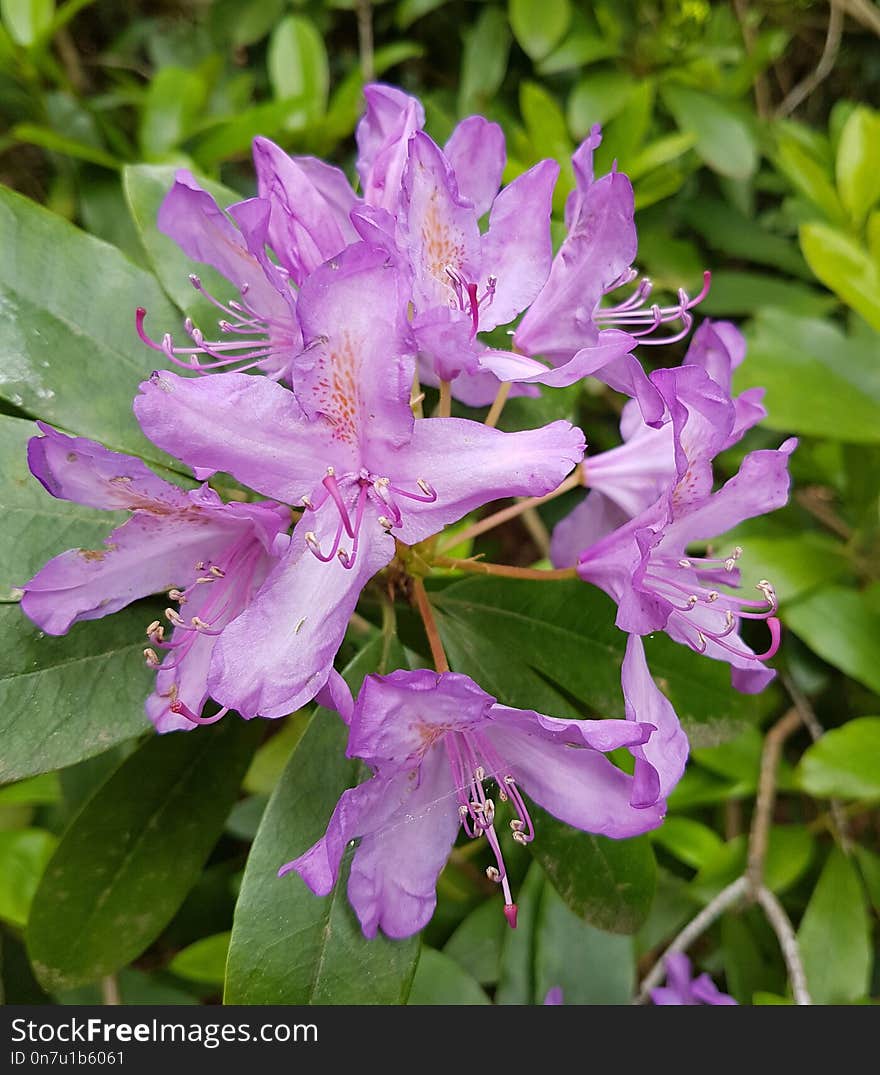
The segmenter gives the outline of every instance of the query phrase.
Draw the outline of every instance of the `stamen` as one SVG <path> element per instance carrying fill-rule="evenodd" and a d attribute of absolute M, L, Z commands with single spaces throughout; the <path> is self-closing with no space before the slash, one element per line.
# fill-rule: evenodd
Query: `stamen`
<path fill-rule="evenodd" d="M 208 725 L 216 723 L 229 711 L 227 707 L 222 708 L 218 713 L 211 717 L 205 718 L 197 715 L 178 698 L 171 702 L 169 707 L 172 712 L 183 717 L 193 723 L 199 725 Z"/>

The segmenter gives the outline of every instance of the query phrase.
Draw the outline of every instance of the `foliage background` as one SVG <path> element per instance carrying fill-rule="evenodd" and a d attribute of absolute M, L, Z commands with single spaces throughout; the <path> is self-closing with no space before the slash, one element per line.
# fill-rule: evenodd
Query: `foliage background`
<path fill-rule="evenodd" d="M 559 983 L 569 1003 L 623 1003 L 673 934 L 743 869 L 765 732 L 792 708 L 802 717 L 781 762 L 765 877 L 794 921 L 815 1002 L 858 1003 L 880 992 L 874 967 L 880 902 L 880 544 L 880 115 L 869 106 L 880 90 L 880 9 L 871 0 L 723 2 L 400 0 L 369 5 L 346 0 L 236 0 L 124 4 L 109 0 L 0 0 L 0 248 L 0 495 L 4 521 L 0 558 L 0 930 L 5 1002 L 213 1003 L 234 1002 L 537 1003 Z M 358 777 L 334 718 L 303 712 L 267 727 L 226 722 L 209 733 L 158 738 L 145 734 L 142 606 L 75 629 L 67 639 L 43 639 L 15 608 L 16 586 L 59 550 L 101 540 L 107 516 L 48 499 L 27 474 L 23 448 L 38 417 L 168 467 L 172 463 L 141 437 L 129 411 L 135 384 L 152 366 L 133 333 L 133 308 L 143 304 L 163 331 L 205 312 L 187 283 L 188 262 L 155 228 L 155 211 L 177 165 L 214 180 L 221 205 L 253 192 L 250 138 L 263 133 L 293 152 L 327 156 L 351 172 L 362 81 L 375 74 L 423 98 L 431 134 L 442 142 L 459 117 L 481 110 L 506 128 L 510 179 L 545 155 L 562 164 L 555 222 L 573 182 L 569 154 L 595 121 L 604 125 L 598 172 L 617 164 L 635 180 L 640 267 L 664 290 L 699 289 L 703 267 L 713 269 L 713 288 L 698 313 L 737 320 L 750 342 L 736 388 L 766 385 L 769 419 L 721 462 L 732 473 L 744 452 L 799 435 L 792 504 L 729 537 L 745 547 L 744 575 L 775 582 L 786 627 L 778 681 L 758 699 L 732 695 L 724 671 L 654 639 L 648 656 L 691 733 L 694 756 L 661 830 L 625 845 L 579 836 L 543 818 L 531 867 L 524 852 L 508 856 L 520 890 L 520 929 L 510 932 L 482 878 L 478 847 L 459 847 L 441 879 L 439 910 L 420 943 L 363 942 L 343 898 L 311 898 L 297 879 L 275 882 L 275 868 L 318 836 L 340 789 Z M 619 711 L 617 668 L 623 648 L 607 601 L 578 585 L 435 580 L 432 591 L 452 663 L 508 703 L 573 716 Z M 776 938 L 757 908 L 724 914 L 691 952 L 740 1003 L 784 1003 L 789 992 Z M 420 660 L 426 645 L 408 607 L 397 609 L 398 642 L 368 596 L 341 656 L 353 683 L 372 669 Z M 618 400 L 582 387 L 507 407 L 507 429 L 569 416 L 585 428 L 593 451 L 615 444 Z M 515 522 L 477 547 L 524 565 L 540 558 L 540 538 Z M 546 527 L 573 503 L 565 498 L 542 509 Z M 682 344 L 655 356 L 661 365 L 680 361 Z"/>

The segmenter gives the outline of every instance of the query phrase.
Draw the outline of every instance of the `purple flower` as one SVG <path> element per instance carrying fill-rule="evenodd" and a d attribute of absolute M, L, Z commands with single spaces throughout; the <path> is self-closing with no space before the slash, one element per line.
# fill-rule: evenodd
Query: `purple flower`
<path fill-rule="evenodd" d="M 705 321 L 695 334 L 680 369 L 656 371 L 650 378 L 663 400 L 668 421 L 657 429 L 644 422 L 637 401 L 631 400 L 624 407 L 621 422 L 622 445 L 583 460 L 583 480 L 590 493 L 554 530 L 550 556 L 558 567 L 574 564 L 581 552 L 649 507 L 670 485 L 690 471 L 689 487 L 693 492 L 696 470 L 700 473 L 701 488 L 711 488 L 711 459 L 720 451 L 730 447 L 767 414 L 760 402 L 764 389 L 750 389 L 734 399 L 730 398 L 732 371 L 745 357 L 745 340 L 732 323 Z"/>
<path fill-rule="evenodd" d="M 562 986 L 554 986 L 549 989 L 546 994 L 543 1003 L 546 1006 L 559 1006 L 564 1005 L 564 996 Z"/>
<path fill-rule="evenodd" d="M 366 110 L 356 129 L 356 138 L 358 149 L 357 169 L 366 203 L 394 214 L 400 195 L 401 180 L 406 163 L 409 138 L 425 124 L 424 108 L 417 99 L 392 86 L 380 83 L 372 83 L 364 87 Z"/>
<path fill-rule="evenodd" d="M 413 329 L 428 382 L 440 379 L 451 381 L 463 373 L 475 375 L 482 369 L 491 370 L 495 353 L 477 340 L 477 333 L 511 322 L 537 295 L 548 275 L 552 256 L 550 221 L 552 192 L 560 169 L 554 160 L 540 162 L 499 192 L 488 184 L 500 179 L 504 161 L 503 136 L 495 144 L 489 134 L 496 127 L 473 116 L 464 132 L 450 140 L 464 183 L 480 201 L 476 203 L 460 190 L 458 176 L 450 160 L 428 136 L 420 131 L 411 136 L 398 219 L 398 244 L 406 253 L 412 277 Z M 480 189 L 463 149 L 479 140 L 484 141 L 483 156 L 496 155 L 487 171 L 492 178 Z M 480 234 L 478 218 L 489 211 L 489 225 L 486 234 Z"/>
<path fill-rule="evenodd" d="M 277 504 L 224 503 L 207 485 L 187 492 L 155 476 L 141 460 L 111 451 L 90 440 L 65 435 L 39 422 L 43 436 L 31 438 L 28 448 L 30 470 L 53 496 L 97 508 L 132 511 L 132 517 L 109 535 L 102 550 L 73 549 L 50 560 L 23 588 L 22 609 L 41 629 L 52 635 L 65 634 L 75 622 L 104 617 L 143 597 L 165 590 L 180 609 L 165 612 L 174 629 L 169 640 L 158 620 L 146 629 L 152 646 L 144 653 L 151 665 L 159 668 L 155 691 L 147 701 L 147 712 L 159 731 L 196 726 L 208 695 L 206 678 L 213 649 L 224 628 L 243 611 L 288 543 L 289 509 Z M 166 652 L 161 668 L 156 650 Z"/>
<path fill-rule="evenodd" d="M 260 493 L 306 508 L 285 557 L 270 574 L 256 601 L 218 641 L 208 682 L 216 699 L 246 715 L 282 716 L 308 701 L 326 681 L 349 617 L 365 583 L 394 557 L 394 538 L 411 545 L 423 540 L 481 505 L 499 497 L 543 494 L 553 489 L 583 457 L 583 434 L 565 421 L 521 433 L 504 433 L 467 420 L 447 418 L 414 420 L 409 400 L 415 360 L 407 352 L 406 295 L 396 270 L 383 251 L 362 243 L 355 245 L 311 274 L 301 289 L 297 310 L 307 345 L 294 370 L 294 393 L 267 379 L 231 373 L 193 380 L 162 371 L 143 384 L 134 409 L 145 432 L 156 444 L 199 470 L 224 470 Z"/>
<path fill-rule="evenodd" d="M 732 997 L 719 991 L 708 974 L 704 973 L 692 979 L 692 969 L 690 959 L 682 952 L 675 952 L 667 955 L 665 959 L 666 975 L 666 985 L 651 990 L 651 997 L 654 1005 L 667 1006 L 684 1005 L 688 1006 L 705 1005 L 737 1005 L 737 1001 Z"/>
<path fill-rule="evenodd" d="M 235 367 L 240 371 L 257 368 L 276 379 L 289 376 L 291 362 L 303 347 L 295 310 L 295 296 L 290 286 L 288 269 L 273 263 L 266 250 L 270 225 L 270 204 L 261 198 L 236 203 L 225 214 L 187 171 L 181 170 L 159 209 L 158 227 L 175 241 L 190 258 L 211 265 L 230 281 L 241 297 L 225 302 L 208 294 L 197 276 L 190 277 L 194 287 L 214 304 L 223 316 L 218 323 L 222 339 L 208 340 L 189 318 L 184 324 L 193 346 L 176 347 L 169 333 L 158 343 L 149 337 L 144 329 L 145 309 L 137 309 L 136 329 L 142 341 L 178 365 L 204 372 Z"/>
<path fill-rule="evenodd" d="M 627 177 L 615 170 L 597 181 L 593 177 L 592 154 L 601 142 L 600 129 L 596 126 L 572 157 L 577 187 L 568 198 L 565 217 L 568 233 L 552 264 L 548 280 L 518 326 L 513 339 L 522 358 L 494 371 L 503 379 L 512 379 L 518 368 L 523 379 L 531 368 L 533 380 L 562 387 L 590 374 L 638 400 L 646 423 L 660 425 L 664 410 L 661 398 L 632 352 L 637 343 L 671 342 L 687 334 L 693 321 L 688 311 L 702 299 L 705 289 L 693 301 L 681 292 L 676 307 L 643 309 L 652 285 L 644 280 L 629 299 L 612 308 L 600 306 L 603 296 L 636 278 L 631 267 L 637 248 L 632 185 Z M 669 339 L 655 339 L 654 334 L 660 324 L 677 318 L 682 321 L 682 331 Z M 525 356 L 540 355 L 551 362 L 556 371 L 549 371 L 539 362 Z"/>
<path fill-rule="evenodd" d="M 471 838 L 485 837 L 496 862 L 486 872 L 503 890 L 507 921 L 515 927 L 516 912 L 496 827 L 496 806 L 488 784 L 495 783 L 498 799 L 510 804 L 512 839 L 524 845 L 537 838 L 523 793 L 565 822 L 586 831 L 622 839 L 658 827 L 665 813 L 665 797 L 682 772 L 678 752 L 651 749 L 653 734 L 674 742 L 681 732 L 667 699 L 644 681 L 638 660 L 629 660 L 623 671 L 624 688 L 640 708 L 628 711 L 626 720 L 564 720 L 503 706 L 465 675 L 417 670 L 367 677 L 354 707 L 347 754 L 367 761 L 374 776 L 342 794 L 322 839 L 278 873 L 298 872 L 316 895 L 327 895 L 336 883 L 344 850 L 352 839 L 360 838 L 348 881 L 348 897 L 368 938 L 380 929 L 393 939 L 409 936 L 428 923 L 436 903 L 436 883 L 460 828 Z M 636 774 L 630 777 L 604 757 L 605 752 L 626 747 L 636 756 Z"/>
<path fill-rule="evenodd" d="M 641 635 L 661 630 L 699 652 L 731 664 L 734 687 L 750 694 L 761 690 L 775 674 L 760 663 L 776 654 L 781 628 L 775 616 L 777 601 L 771 584 L 763 579 L 757 585 L 761 600 L 748 600 L 724 591 L 738 587 L 740 580 L 736 564 L 742 550 L 738 548 L 722 557 L 688 555 L 691 544 L 703 544 L 746 519 L 772 511 L 786 503 L 789 489 L 788 458 L 798 442 L 790 438 L 777 450 L 759 450 L 746 456 L 738 473 L 716 492 L 711 492 L 711 464 L 697 454 L 683 457 L 678 467 L 688 466 L 666 493 L 636 517 L 583 551 L 578 559 L 578 575 L 605 590 L 618 604 L 616 623 L 622 630 Z M 756 655 L 738 634 L 742 619 L 765 619 L 772 634 L 768 651 Z M 703 422 L 704 437 L 726 436 L 724 430 L 712 432 Z M 682 375 L 696 366 L 661 372 Z"/>

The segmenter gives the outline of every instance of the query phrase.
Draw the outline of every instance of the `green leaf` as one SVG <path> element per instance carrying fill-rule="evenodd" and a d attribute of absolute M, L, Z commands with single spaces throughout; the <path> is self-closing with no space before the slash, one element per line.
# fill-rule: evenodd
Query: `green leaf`
<path fill-rule="evenodd" d="M 869 108 L 862 106 L 854 109 L 844 125 L 839 141 L 836 160 L 836 178 L 841 200 L 856 224 L 860 226 L 880 197 L 880 114 Z"/>
<path fill-rule="evenodd" d="M 754 532 L 760 524 L 751 524 L 748 529 L 736 530 L 727 536 L 725 544 L 731 542 L 744 548 L 738 564 L 745 578 L 770 579 L 783 607 L 810 592 L 833 581 L 845 580 L 852 575 L 852 565 L 845 548 L 840 541 L 820 532 L 808 531 L 789 534 L 781 534 L 767 526 L 764 533 Z"/>
<path fill-rule="evenodd" d="M 801 226 L 799 234 L 802 251 L 810 267 L 820 281 L 833 291 L 848 305 L 862 316 L 874 328 L 880 331 L 880 266 L 867 250 L 843 232 L 823 224 L 809 223 Z"/>
<path fill-rule="evenodd" d="M 871 932 L 861 883 L 853 863 L 835 846 L 830 854 L 808 904 L 798 931 L 798 940 L 812 1000 L 818 1005 L 851 1003 L 864 997 L 868 989 L 872 967 Z"/>
<path fill-rule="evenodd" d="M 789 280 L 765 273 L 720 270 L 712 273 L 711 290 L 699 308 L 704 314 L 716 317 L 748 316 L 765 307 L 775 307 L 793 315 L 818 317 L 831 312 L 837 305 L 832 296 L 798 281 Z"/>
<path fill-rule="evenodd" d="M 407 1004 L 412 1005 L 487 1005 L 491 1003 L 488 997 L 475 980 L 454 959 L 443 953 L 427 947 L 422 947 Z"/>
<path fill-rule="evenodd" d="M 32 901 L 44 869 L 52 854 L 58 839 L 50 833 L 40 829 L 21 829 L 12 831 L 0 831 L 0 918 L 18 928 L 25 927 Z"/>
<path fill-rule="evenodd" d="M 761 222 L 719 199 L 703 197 L 689 201 L 687 212 L 688 221 L 699 233 L 712 250 L 751 262 L 778 268 L 792 275 L 809 278 L 809 271 L 795 241 L 790 237 L 776 234 L 764 227 Z"/>
<path fill-rule="evenodd" d="M 125 451 L 164 463 L 168 459 L 143 436 L 130 409 L 138 384 L 155 365 L 155 356 L 139 343 L 133 322 L 137 306 L 146 306 L 157 323 L 173 324 L 178 317 L 153 276 L 138 268 L 114 248 L 82 232 L 54 214 L 8 190 L 0 189 L 0 310 L 0 355 L 0 397 L 38 418 Z"/>
<path fill-rule="evenodd" d="M 854 849 L 855 855 L 870 902 L 875 912 L 880 913 L 880 856 L 860 845 L 856 845 Z"/>
<path fill-rule="evenodd" d="M 233 715 L 206 735 L 201 730 L 153 737 L 118 768 L 86 804 L 64 834 L 44 874 L 34 902 L 28 926 L 28 949 L 38 979 L 50 990 L 72 988 L 110 974 L 140 955 L 165 927 L 197 879 L 220 834 L 262 729 Z"/>
<path fill-rule="evenodd" d="M 16 141 L 37 146 L 52 152 L 68 156 L 114 170 L 118 170 L 121 162 L 108 152 L 74 138 L 60 134 L 50 128 L 31 123 L 19 123 L 12 128 L 11 135 Z"/>
<path fill-rule="evenodd" d="M 444 954 L 455 960 L 469 975 L 482 985 L 493 985 L 499 980 L 501 955 L 505 934 L 509 929 L 503 914 L 499 914 L 497 900 L 487 900 L 467 916 L 454 932 L 443 948 Z"/>
<path fill-rule="evenodd" d="M 217 308 L 194 289 L 190 280 L 191 273 L 199 276 L 205 290 L 223 302 L 235 296 L 234 285 L 211 266 L 188 258 L 174 240 L 157 229 L 157 217 L 162 202 L 173 185 L 177 169 L 171 165 L 129 165 L 123 170 L 123 186 L 128 206 L 150 266 L 172 302 L 189 316 L 205 332 L 207 339 L 215 339 L 219 332 L 217 322 L 221 315 Z M 197 176 L 198 183 L 213 196 L 219 206 L 223 209 L 241 200 L 240 195 L 219 183 Z M 148 309 L 147 330 L 160 339 L 167 332 L 184 332 L 179 316 L 167 325 L 154 321 L 153 312 Z"/>
<path fill-rule="evenodd" d="M 503 82 L 507 69 L 511 37 L 507 19 L 498 8 L 486 6 L 466 34 L 462 57 L 458 104 L 459 114 L 466 115 L 476 112 L 485 112 Z"/>
<path fill-rule="evenodd" d="M 280 140 L 294 118 L 300 115 L 304 104 L 303 98 L 297 97 L 269 101 L 238 111 L 234 115 L 224 118 L 213 119 L 190 140 L 189 146 L 192 157 L 201 168 L 211 169 L 221 162 L 237 158 L 250 158 L 253 139 L 259 135 Z"/>
<path fill-rule="evenodd" d="M 699 869 L 717 855 L 723 845 L 721 838 L 710 828 L 702 823 L 689 818 L 672 816 L 666 818 L 662 826 L 649 834 L 651 840 L 665 849 L 682 862 L 695 869 Z"/>
<path fill-rule="evenodd" d="M 597 929 L 580 919 L 569 909 L 550 885 L 545 885 L 542 893 L 535 942 L 535 1003 L 541 1003 L 548 990 L 559 985 L 562 989 L 564 1003 L 568 1005 L 589 1004 L 630 1004 L 635 984 L 635 968 L 634 945 L 630 938 L 618 936 Z"/>
<path fill-rule="evenodd" d="M 591 73 L 579 80 L 568 99 L 567 112 L 569 128 L 574 138 L 581 141 L 587 135 L 594 124 L 603 124 L 616 115 L 624 108 L 634 87 L 633 77 L 623 71 L 611 69 Z"/>
<path fill-rule="evenodd" d="M 693 132 L 697 136 L 696 151 L 713 170 L 727 177 L 745 179 L 755 172 L 758 161 L 757 146 L 751 129 L 738 110 L 722 99 L 685 86 L 666 84 L 662 91 L 663 99 L 681 130 Z"/>
<path fill-rule="evenodd" d="M 449 0 L 399 0 L 395 14 L 395 24 L 400 29 L 406 29 L 416 21 L 425 15 L 445 5 Z"/>
<path fill-rule="evenodd" d="M 598 928 L 609 932 L 631 934 L 639 929 L 649 914 L 656 883 L 656 864 L 649 840 L 645 837 L 617 840 L 582 832 L 562 823 L 540 808 L 531 806 L 536 836 L 529 849 L 566 904 L 577 915 Z"/>
<path fill-rule="evenodd" d="M 821 657 L 868 687 L 876 693 L 880 693 L 880 666 L 877 659 L 877 640 L 880 636 L 880 615 L 861 592 L 843 587 L 833 586 L 815 591 L 791 607 L 782 610 L 782 617 L 785 623 Z"/>
<path fill-rule="evenodd" d="M 57 773 L 46 773 L 11 784 L 0 788 L 0 806 L 17 805 L 38 805 L 59 803 L 62 799 L 61 784 Z"/>
<path fill-rule="evenodd" d="M 764 402 L 769 413 L 763 425 L 783 431 L 827 437 L 854 443 L 877 443 L 880 439 L 880 371 L 872 347 L 852 336 L 848 337 L 831 321 L 795 316 L 782 310 L 761 310 L 747 333 L 749 359 L 735 372 L 734 385 L 737 392 L 759 384 L 767 389 Z M 822 399 L 822 407 L 816 406 L 816 399 Z"/>
<path fill-rule="evenodd" d="M 202 938 L 178 952 L 168 965 L 168 970 L 180 977 L 199 983 L 210 985 L 223 986 L 226 963 L 230 941 L 231 933 L 227 931 Z"/>
<path fill-rule="evenodd" d="M 880 798 L 880 717 L 867 716 L 851 720 L 841 727 L 828 731 L 803 754 L 798 770 L 801 786 L 812 795 L 819 797 L 837 797 L 845 799 L 871 800 Z"/>
<path fill-rule="evenodd" d="M 270 800 L 249 857 L 235 914 L 227 972 L 225 1003 L 234 1004 L 404 1003 L 418 956 L 418 938 L 395 942 L 380 936 L 366 941 L 346 897 L 347 869 L 343 870 L 335 890 L 325 899 L 314 896 L 297 874 L 277 878 L 278 867 L 307 850 L 323 833 L 340 793 L 357 782 L 359 763 L 344 756 L 348 730 L 336 714 L 319 708 L 300 740 Z M 344 673 L 353 690 L 357 690 L 364 675 L 377 669 L 382 658 L 382 638 L 371 639 Z"/>
<path fill-rule="evenodd" d="M 814 842 L 810 833 L 802 826 L 790 825 L 786 826 L 773 826 L 770 831 L 764 869 L 765 883 L 768 888 L 777 893 L 787 890 L 802 876 L 809 866 L 814 852 Z M 708 860 L 693 879 L 689 887 L 691 894 L 707 902 L 745 871 L 747 856 L 747 836 L 741 835 L 724 844 L 712 859 Z"/>
<path fill-rule="evenodd" d="M 42 37 L 51 26 L 55 11 L 55 0 L 0 0 L 0 16 L 10 36 L 16 44 L 29 48 Z"/>
<path fill-rule="evenodd" d="M 312 21 L 305 16 L 289 15 L 277 24 L 270 38 L 267 59 L 269 79 L 276 99 L 301 98 L 304 103 L 301 111 L 291 114 L 285 123 L 289 129 L 296 129 L 319 119 L 326 111 L 329 89 L 329 63 L 323 39 Z"/>
<path fill-rule="evenodd" d="M 792 129 L 777 134 L 777 151 L 775 155 L 775 164 L 796 191 L 811 202 L 832 222 L 844 224 L 846 217 L 829 173 L 829 169 L 799 138 Z"/>
<path fill-rule="evenodd" d="M 618 46 L 604 37 L 588 30 L 573 30 L 568 33 L 554 50 L 536 65 L 536 70 L 542 75 L 556 74 L 560 72 L 583 67 L 600 60 L 613 58 L 619 55 L 620 50 Z"/>
<path fill-rule="evenodd" d="M 142 153 L 147 160 L 159 160 L 181 144 L 192 131 L 206 100 L 208 88 L 204 80 L 198 73 L 177 67 L 162 67 L 153 77 L 146 92 L 140 116 L 139 141 Z"/>
<path fill-rule="evenodd" d="M 5 461 L 0 477 L 0 509 L 5 523 L 0 541 L 0 601 L 12 601 L 14 591 L 28 581 L 47 560 L 66 549 L 80 547 L 90 548 L 100 544 L 112 528 L 124 519 L 124 514 L 85 507 L 52 497 L 30 472 L 27 463 L 27 443 L 38 431 L 32 422 L 0 415 L 0 455 Z"/>
<path fill-rule="evenodd" d="M 533 60 L 537 61 L 545 58 L 564 36 L 571 20 L 571 6 L 569 0 L 543 0 L 539 5 L 532 0 L 509 0 L 508 7 L 510 23 L 517 41 L 523 49 Z"/>
<path fill-rule="evenodd" d="M 518 892 L 518 918 L 516 930 L 504 928 L 499 968 L 498 988 L 495 993 L 495 1003 L 501 1005 L 521 1005 L 534 1003 L 534 939 L 541 894 L 546 885 L 545 877 L 538 863 L 533 861 Z"/>
<path fill-rule="evenodd" d="M 144 627 L 153 617 L 150 607 L 125 609 L 108 618 L 75 625 L 67 638 L 49 638 L 28 621 L 17 605 L 0 606 L 0 738 L 4 745 L 0 760 L 0 784 L 62 767 L 105 751 L 113 745 L 145 731 L 149 726 L 142 704 L 152 688 L 153 675 L 143 662 Z"/>

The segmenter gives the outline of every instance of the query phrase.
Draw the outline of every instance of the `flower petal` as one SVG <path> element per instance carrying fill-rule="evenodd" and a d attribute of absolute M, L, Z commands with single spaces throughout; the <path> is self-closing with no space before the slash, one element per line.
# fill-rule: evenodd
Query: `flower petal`
<path fill-rule="evenodd" d="M 401 179 L 406 163 L 410 136 L 425 125 L 425 111 L 417 99 L 392 86 L 374 82 L 364 87 L 366 110 L 358 124 L 355 132 L 358 149 L 357 170 L 361 180 L 364 199 L 368 204 L 378 206 L 394 213 L 400 194 Z"/>
<path fill-rule="evenodd" d="M 660 824 L 665 813 L 665 804 L 661 801 L 642 809 L 632 807 L 633 778 L 614 766 L 602 753 L 588 745 L 590 741 L 613 743 L 627 739 L 627 733 L 619 728 L 626 721 L 560 721 L 569 728 L 567 733 L 548 736 L 541 724 L 553 718 L 543 718 L 539 724 L 538 714 L 495 706 L 492 712 L 495 719 L 481 731 L 508 766 L 510 774 L 527 794 L 556 817 L 582 830 L 615 838 L 623 838 L 647 832 Z M 600 725 L 606 723 L 615 726 L 600 738 L 598 730 L 581 733 L 578 725 Z M 628 732 L 630 742 L 645 735 Z"/>
<path fill-rule="evenodd" d="M 335 255 L 357 238 L 347 213 L 339 213 L 334 205 L 328 201 L 297 160 L 290 157 L 269 139 L 259 137 L 254 140 L 253 154 L 260 198 L 265 200 L 270 209 L 268 240 L 280 261 L 299 285 L 321 263 Z M 351 188 L 349 211 L 357 203 Z"/>
<path fill-rule="evenodd" d="M 480 330 L 487 331 L 511 321 L 534 300 L 547 280 L 553 256 L 550 224 L 553 190 L 559 174 L 557 161 L 544 160 L 534 166 L 503 189 L 492 205 L 488 230 L 482 241 L 482 273 L 479 290 L 481 294 L 488 288 L 490 276 L 495 279 L 494 297 L 480 309 Z"/>
<path fill-rule="evenodd" d="M 288 554 L 272 570 L 250 606 L 222 632 L 215 650 L 209 684 L 213 697 L 223 705 L 236 709 L 246 720 L 258 715 L 270 718 L 281 717 L 309 702 L 326 683 L 350 617 L 365 583 L 394 557 L 394 542 L 377 523 L 375 509 L 368 507 L 362 524 L 357 556 L 353 568 L 345 569 L 337 558 L 322 563 L 310 550 L 304 538 L 309 527 L 313 525 L 320 547 L 329 550 L 335 529 L 334 516 L 329 508 L 301 521 L 294 530 Z"/>
<path fill-rule="evenodd" d="M 363 836 L 354 857 L 348 884 L 349 899 L 357 914 L 365 936 L 373 938 L 379 929 L 388 937 L 399 939 L 411 936 L 428 924 L 436 905 L 436 885 L 456 838 L 460 822 L 457 801 L 453 793 L 451 772 L 444 747 L 438 744 L 427 755 L 416 773 L 406 774 L 417 781 L 399 810 L 387 823 Z"/>
<path fill-rule="evenodd" d="M 584 447 L 583 432 L 564 421 L 557 421 L 538 429 L 506 433 L 472 421 L 454 418 L 421 419 L 415 423 L 411 442 L 397 452 L 371 456 L 370 469 L 376 473 L 390 475 L 395 485 L 416 490 L 420 478 L 437 492 L 435 503 L 406 502 L 401 530 L 395 529 L 395 536 L 409 544 L 421 541 L 477 507 L 500 497 L 542 495 L 553 490 L 582 458 Z"/>
<path fill-rule="evenodd" d="M 622 670 L 622 683 L 627 720 L 642 722 L 654 725 L 655 730 L 646 744 L 632 748 L 634 755 L 650 765 L 659 778 L 657 797 L 666 799 L 684 772 L 689 750 L 688 740 L 669 701 L 656 686 L 648 668 L 641 638 L 633 633 L 628 639 Z"/>
<path fill-rule="evenodd" d="M 447 731 L 464 731 L 483 722 L 495 699 L 483 691 L 468 676 L 451 672 L 439 673 L 425 669 L 396 671 L 384 676 L 368 675 L 365 679 L 355 705 L 347 754 L 362 758 L 375 768 L 381 768 L 384 761 L 402 765 L 424 754 L 430 745 Z"/>
<path fill-rule="evenodd" d="M 222 373 L 200 378 L 183 377 L 169 371 L 160 371 L 139 386 L 141 394 L 134 400 L 134 412 L 145 433 L 155 444 L 192 466 L 228 472 L 241 482 L 282 502 L 297 503 L 314 489 L 330 465 L 349 471 L 357 459 L 349 444 L 334 437 L 334 429 L 327 421 L 308 422 L 291 391 L 266 378 L 237 373 Z"/>
<path fill-rule="evenodd" d="M 150 505 L 155 512 L 189 508 L 189 501 L 185 491 L 155 475 L 140 459 L 112 451 L 89 439 L 69 436 L 42 422 L 36 422 L 42 435 L 31 438 L 28 443 L 28 464 L 31 471 L 52 496 L 88 506 L 112 510 L 134 510 Z"/>
<path fill-rule="evenodd" d="M 576 566 L 582 552 L 628 521 L 628 515 L 607 496 L 597 490 L 591 490 L 585 498 L 564 518 L 554 528 L 551 541 L 550 558 L 556 568 Z"/>
<path fill-rule="evenodd" d="M 333 440 L 360 458 L 370 444 L 404 445 L 409 439 L 414 419 L 409 402 L 415 363 L 405 318 L 406 298 L 401 278 L 383 250 L 363 242 L 353 245 L 311 274 L 299 293 L 298 312 L 307 349 L 295 361 L 292 387 L 308 418 L 321 418 L 331 426 Z"/>
<path fill-rule="evenodd" d="M 647 380 L 637 359 L 628 354 L 636 345 L 635 339 L 626 333 L 611 329 L 599 333 L 596 343 L 580 349 L 572 358 L 556 366 L 549 366 L 519 353 L 490 350 L 480 356 L 481 365 L 492 371 L 499 380 L 522 383 L 538 383 L 552 387 L 566 387 L 590 375 L 605 381 L 604 370 L 608 368 L 617 369 L 613 364 L 631 360 L 631 365 L 621 367 L 626 370 L 632 368 L 631 374 L 623 383 L 627 386 L 618 390 L 628 391 L 636 382 L 639 373 Z M 656 406 L 650 413 L 656 414 Z M 650 382 L 648 392 L 650 398 Z"/>
<path fill-rule="evenodd" d="M 499 190 L 506 161 L 505 138 L 501 127 L 479 115 L 475 115 L 462 120 L 453 131 L 444 148 L 444 153 L 455 173 L 459 193 L 473 203 L 478 218 L 488 212 Z"/>

